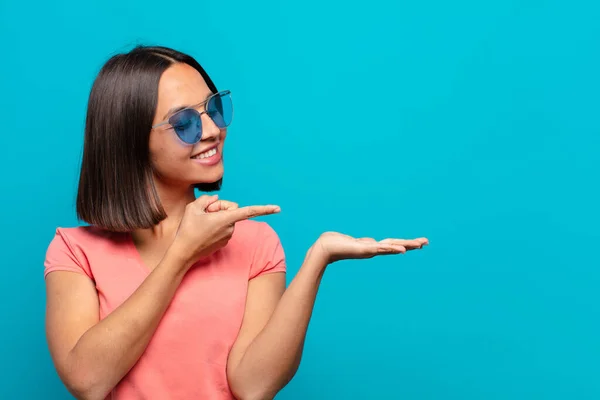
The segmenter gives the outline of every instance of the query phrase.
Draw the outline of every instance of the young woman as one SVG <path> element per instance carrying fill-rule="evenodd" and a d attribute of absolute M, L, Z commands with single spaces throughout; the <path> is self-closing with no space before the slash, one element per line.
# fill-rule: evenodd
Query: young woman
<path fill-rule="evenodd" d="M 277 235 L 266 223 L 248 219 L 279 212 L 277 205 L 241 207 L 212 195 L 195 196 L 195 189 L 205 192 L 218 191 L 223 175 L 223 149 L 233 112 L 230 91 L 218 91 L 206 72 L 192 57 L 164 47 L 138 47 L 127 53 L 114 56 L 104 65 L 94 83 L 88 102 L 84 150 L 77 200 L 77 215 L 90 226 L 58 229 L 48 249 L 45 264 L 47 295 L 47 338 L 56 369 L 69 391 L 79 399 L 270 399 L 289 382 L 297 370 L 314 301 L 324 269 L 335 260 L 401 253 L 427 245 L 427 239 L 399 240 L 358 239 L 332 232 L 322 234 L 308 251 L 304 263 L 286 290 L 284 253 Z"/>

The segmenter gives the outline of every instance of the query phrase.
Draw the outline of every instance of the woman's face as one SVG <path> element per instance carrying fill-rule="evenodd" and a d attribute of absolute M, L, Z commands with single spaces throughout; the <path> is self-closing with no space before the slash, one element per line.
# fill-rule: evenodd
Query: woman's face
<path fill-rule="evenodd" d="M 165 124 L 151 130 L 149 146 L 151 161 L 154 169 L 156 178 L 168 184 L 192 185 L 199 183 L 214 183 L 223 177 L 222 151 L 227 129 L 220 129 L 204 112 L 201 117 L 202 123 L 202 136 L 200 141 L 194 145 L 187 144 L 180 140 L 170 124 Z M 171 114 L 170 110 L 196 105 L 206 100 L 212 93 L 198 71 L 186 64 L 180 63 L 171 66 L 163 74 L 159 82 L 158 95 L 158 102 L 153 125 L 166 121 Z M 196 109 L 201 112 L 205 109 L 203 104 Z"/>

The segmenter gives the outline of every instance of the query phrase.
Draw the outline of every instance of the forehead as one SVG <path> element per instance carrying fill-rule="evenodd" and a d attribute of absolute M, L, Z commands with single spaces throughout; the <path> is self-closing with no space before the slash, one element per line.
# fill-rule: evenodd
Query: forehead
<path fill-rule="evenodd" d="M 157 114 L 161 115 L 167 112 L 170 108 L 178 106 L 193 105 L 204 101 L 211 92 L 206 83 L 198 71 L 186 64 L 178 63 L 169 67 L 162 75 L 159 82 L 158 97 Z"/>

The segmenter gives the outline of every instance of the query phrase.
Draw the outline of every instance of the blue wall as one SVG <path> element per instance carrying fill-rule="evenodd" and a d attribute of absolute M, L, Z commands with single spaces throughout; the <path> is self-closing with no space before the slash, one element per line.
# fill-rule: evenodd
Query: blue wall
<path fill-rule="evenodd" d="M 226 182 L 223 196 L 241 203 L 279 203 L 284 211 L 268 220 L 280 234 L 288 256 L 290 279 L 295 274 L 307 248 L 320 232 L 333 229 L 360 236 L 429 236 L 432 245 L 424 251 L 399 257 L 335 264 L 326 274 L 309 332 L 301 370 L 279 399 L 591 399 L 600 397 L 600 260 L 598 255 L 600 119 L 600 7 L 593 1 L 441 1 L 399 2 L 375 0 L 366 3 L 305 0 L 301 2 L 103 1 L 28 2 L 0 0 L 0 90 L 2 197 L 2 308 L 0 397 L 8 399 L 64 399 L 67 395 L 51 364 L 44 337 L 43 256 L 56 226 L 75 226 L 74 203 L 87 95 L 96 72 L 109 55 L 138 43 L 167 45 L 192 53 L 204 64 L 219 86 L 234 91 L 237 115 L 227 143 Z"/>

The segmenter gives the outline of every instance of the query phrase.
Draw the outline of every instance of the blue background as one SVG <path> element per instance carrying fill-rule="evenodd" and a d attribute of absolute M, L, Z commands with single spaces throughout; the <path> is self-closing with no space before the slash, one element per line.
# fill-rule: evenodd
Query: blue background
<path fill-rule="evenodd" d="M 195 55 L 220 87 L 233 90 L 237 116 L 227 142 L 225 197 L 243 204 L 280 203 L 283 213 L 267 219 L 280 235 L 288 257 L 290 279 L 294 276 L 308 247 L 321 231 L 336 230 L 359 236 L 428 236 L 432 244 L 423 252 L 366 261 L 334 264 L 327 272 L 310 327 L 302 366 L 292 383 L 281 392 L 279 399 L 600 399 L 600 260 L 598 255 L 600 118 L 600 7 L 593 1 L 441 1 L 399 2 L 376 0 L 361 2 L 305 0 L 301 2 L 101 1 L 28 2 L 0 0 L 0 95 L 2 195 L 2 307 L 0 397 L 8 399 L 69 398 L 53 368 L 45 343 L 43 258 L 56 226 L 75 226 L 74 205 L 87 96 L 96 73 L 110 55 L 139 43 L 168 45 Z"/>

